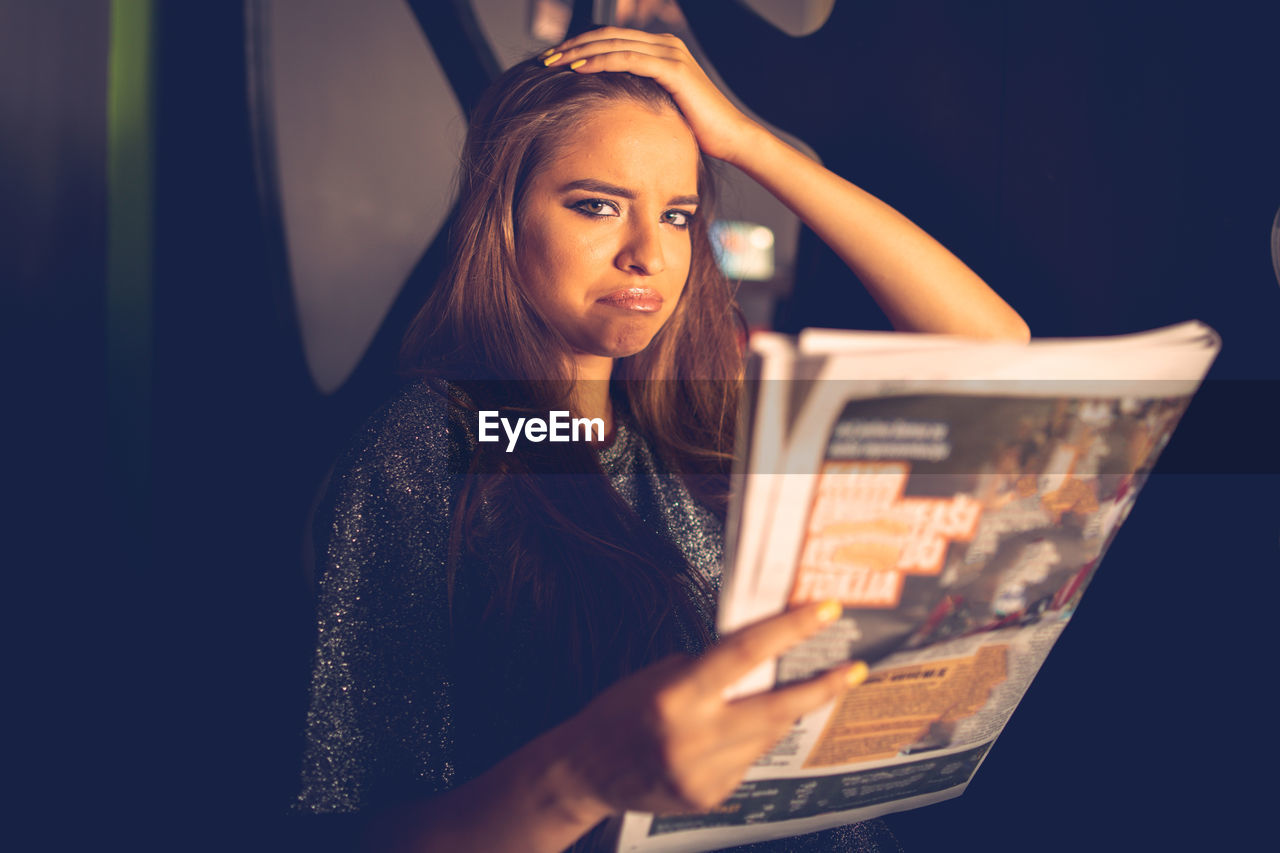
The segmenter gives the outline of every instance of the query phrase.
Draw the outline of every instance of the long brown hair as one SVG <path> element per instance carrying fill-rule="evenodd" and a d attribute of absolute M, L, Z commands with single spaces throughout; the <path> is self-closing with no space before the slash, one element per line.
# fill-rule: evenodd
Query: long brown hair
<path fill-rule="evenodd" d="M 553 716 L 569 712 L 611 681 L 678 646 L 673 635 L 693 628 L 695 644 L 710 640 L 709 615 L 697 606 L 706 584 L 691 574 L 676 547 L 640 520 L 605 479 L 594 451 L 581 444 L 524 444 L 519 455 L 477 444 L 461 486 L 453 523 L 451 586 L 469 560 L 480 570 L 482 621 L 531 611 L 565 648 L 570 698 Z M 568 406 L 574 382 L 568 344 L 525 295 L 516 258 L 521 200 L 530 181 L 596 108 L 626 99 L 656 110 L 678 110 L 670 95 L 652 80 L 621 73 L 583 74 L 548 70 L 532 59 L 511 69 L 492 86 L 474 111 L 463 151 L 449 265 L 406 334 L 401 355 L 405 374 L 448 378 L 464 390 L 475 408 L 540 413 Z M 738 320 L 728 283 L 715 264 L 707 231 L 713 188 L 712 173 L 704 157 L 699 170 L 700 209 L 690 225 L 691 259 L 689 278 L 672 316 L 644 351 L 616 362 L 611 389 L 615 400 L 666 463 L 710 510 L 723 517 L 741 363 Z"/>

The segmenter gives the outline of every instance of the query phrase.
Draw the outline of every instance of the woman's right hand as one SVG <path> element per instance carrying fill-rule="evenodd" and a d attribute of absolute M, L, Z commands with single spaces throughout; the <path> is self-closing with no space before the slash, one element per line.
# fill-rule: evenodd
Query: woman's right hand
<path fill-rule="evenodd" d="M 725 690 L 762 662 L 776 656 L 839 618 L 840 606 L 835 601 L 798 608 L 755 623 L 728 636 L 699 659 L 675 655 L 625 678 L 595 698 L 584 710 L 561 726 L 569 777 L 576 780 L 580 802 L 594 812 L 604 814 L 632 810 L 658 813 L 705 812 L 719 804 L 733 792 L 752 763 L 784 736 L 796 719 L 865 680 L 868 668 L 861 662 L 839 667 L 813 679 L 744 698 L 725 700 Z"/>
<path fill-rule="evenodd" d="M 608 72 L 625 72 L 653 79 L 669 92 L 687 121 L 702 152 L 716 158 L 733 162 L 740 149 L 748 142 L 751 131 L 761 129 L 754 121 L 742 113 L 713 83 L 681 39 L 671 34 L 658 34 L 617 27 L 604 27 L 575 36 L 549 50 L 546 64 L 550 67 L 568 67 L 580 74 Z"/>

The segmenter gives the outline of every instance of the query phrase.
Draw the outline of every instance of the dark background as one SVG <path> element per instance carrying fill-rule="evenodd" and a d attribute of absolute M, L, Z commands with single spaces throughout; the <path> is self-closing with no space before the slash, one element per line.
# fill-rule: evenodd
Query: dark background
<path fill-rule="evenodd" d="M 1274 791 L 1253 771 L 1275 759 L 1268 689 L 1280 508 L 1275 412 L 1280 368 L 1280 288 L 1271 272 L 1267 236 L 1280 199 L 1280 131 L 1276 116 L 1277 15 L 1270 4 L 1186 2 L 963 2 L 839 3 L 828 25 L 802 43 L 760 30 L 730 2 L 709 2 L 687 10 L 691 26 L 727 81 L 760 114 L 807 141 L 837 171 L 904 210 L 974 267 L 1044 336 L 1116 334 L 1198 317 L 1223 335 L 1223 352 L 1066 634 L 963 799 L 889 819 L 906 849 L 1252 848 Z M 78 833 L 173 849 L 293 849 L 312 829 L 283 817 L 296 774 L 309 642 L 310 605 L 298 558 L 307 505 L 326 464 L 360 416 L 389 388 L 389 349 L 406 317 L 393 313 L 350 387 L 326 398 L 309 383 L 280 266 L 279 231 L 257 189 L 247 94 L 244 9 L 238 4 L 157 3 L 149 371 L 108 372 L 109 314 L 106 101 L 111 7 L 107 2 L 1 2 L 0 273 L 9 382 L 6 565 L 21 765 L 15 775 L 52 850 Z M 839 263 L 808 233 L 802 235 L 794 295 L 779 307 L 779 328 L 830 325 L 834 315 L 870 329 L 884 324 Z M 425 267 L 405 289 L 413 302 L 430 277 Z"/>

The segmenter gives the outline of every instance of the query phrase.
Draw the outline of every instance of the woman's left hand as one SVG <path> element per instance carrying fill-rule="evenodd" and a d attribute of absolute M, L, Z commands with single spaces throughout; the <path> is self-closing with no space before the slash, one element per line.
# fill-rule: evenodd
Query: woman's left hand
<path fill-rule="evenodd" d="M 656 34 L 615 27 L 603 27 L 577 36 L 552 49 L 549 54 L 555 60 L 547 63 L 549 68 L 570 67 L 575 73 L 626 72 L 653 79 L 671 94 L 688 122 L 703 153 L 732 163 L 755 123 L 734 106 L 701 69 L 681 39 L 669 34 Z"/>

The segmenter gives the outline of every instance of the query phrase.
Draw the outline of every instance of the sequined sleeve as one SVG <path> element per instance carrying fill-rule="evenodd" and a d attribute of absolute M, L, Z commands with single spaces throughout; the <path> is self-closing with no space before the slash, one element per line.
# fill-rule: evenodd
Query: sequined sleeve
<path fill-rule="evenodd" d="M 447 406 L 423 384 L 409 389 L 368 423 L 353 446 L 336 465 L 314 526 L 317 559 L 318 631 L 307 720 L 302 786 L 296 807 L 309 812 L 351 812 L 417 792 L 429 795 L 453 785 L 452 696 L 445 566 L 452 500 L 451 454 L 458 452 L 450 433 Z"/>

